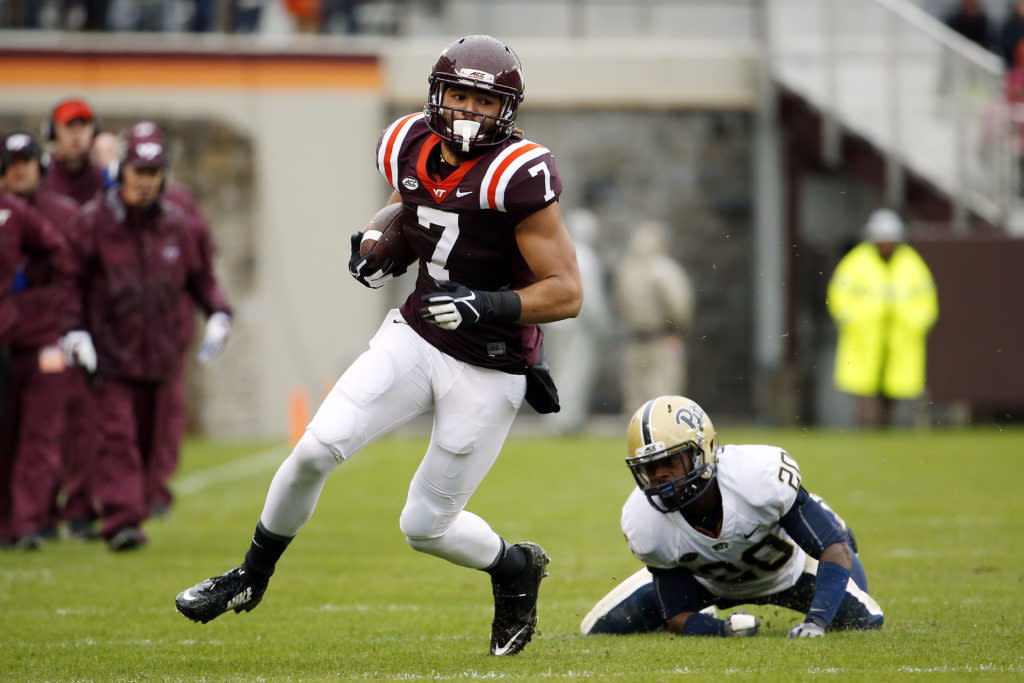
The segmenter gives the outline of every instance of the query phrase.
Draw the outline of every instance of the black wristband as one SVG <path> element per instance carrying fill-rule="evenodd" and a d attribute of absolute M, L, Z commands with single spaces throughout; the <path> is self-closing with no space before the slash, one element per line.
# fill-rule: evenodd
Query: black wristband
<path fill-rule="evenodd" d="M 480 321 L 507 322 L 514 322 L 520 318 L 522 306 L 520 296 L 514 290 L 503 290 L 501 291 L 478 291 L 477 295 L 486 300 L 487 304 L 482 309 Z"/>

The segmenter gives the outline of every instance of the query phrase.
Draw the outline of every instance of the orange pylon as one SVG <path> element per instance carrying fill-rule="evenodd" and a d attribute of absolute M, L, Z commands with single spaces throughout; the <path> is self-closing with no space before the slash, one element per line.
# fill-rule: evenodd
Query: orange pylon
<path fill-rule="evenodd" d="M 300 387 L 295 387 L 291 390 L 288 401 L 289 443 L 293 448 L 303 434 L 310 420 L 310 403 L 305 391 Z"/>

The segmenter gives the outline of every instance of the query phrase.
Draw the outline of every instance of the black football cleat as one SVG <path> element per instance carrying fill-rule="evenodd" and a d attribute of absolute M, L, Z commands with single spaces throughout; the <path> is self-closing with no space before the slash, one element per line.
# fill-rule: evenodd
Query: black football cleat
<path fill-rule="evenodd" d="M 513 655 L 523 650 L 534 634 L 537 622 L 536 608 L 540 582 L 548 574 L 546 567 L 550 560 L 543 549 L 537 544 L 525 542 L 516 545 L 526 553 L 528 560 L 527 567 L 520 576 L 510 581 L 499 582 L 492 577 L 492 590 L 494 598 L 494 612 L 490 648 L 490 654 L 500 656 Z"/>
<path fill-rule="evenodd" d="M 137 527 L 124 527 L 112 535 L 107 541 L 108 549 L 114 552 L 121 552 L 140 549 L 147 543 L 147 538 L 143 532 Z"/>
<path fill-rule="evenodd" d="M 206 623 L 232 609 L 237 613 L 254 609 L 260 602 L 270 579 L 247 572 L 243 567 L 236 567 L 221 575 L 206 580 L 178 594 L 175 602 L 177 611 L 193 621 Z"/>

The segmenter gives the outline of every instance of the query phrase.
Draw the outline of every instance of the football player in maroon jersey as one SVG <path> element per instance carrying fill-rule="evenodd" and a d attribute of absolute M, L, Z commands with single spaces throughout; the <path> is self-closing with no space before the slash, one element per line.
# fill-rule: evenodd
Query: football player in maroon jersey
<path fill-rule="evenodd" d="M 542 335 L 538 325 L 578 315 L 583 295 L 574 249 L 557 204 L 562 185 L 550 150 L 521 136 L 514 123 L 524 93 L 522 65 L 509 47 L 488 35 L 460 38 L 443 51 L 430 73 L 428 101 L 424 111 L 400 118 L 386 129 L 377 147 L 377 168 L 394 189 L 389 203 L 402 202 L 407 218 L 403 231 L 419 262 L 415 289 L 400 308 L 389 312 L 369 347 L 343 374 L 274 478 L 250 548 L 242 565 L 178 594 L 176 608 L 191 620 L 206 622 L 228 610 L 249 611 L 260 602 L 279 556 L 311 515 L 328 474 L 376 438 L 416 416 L 433 410 L 433 430 L 427 451 L 411 483 L 399 524 L 412 548 L 491 575 L 494 602 L 490 653 L 507 656 L 521 651 L 535 631 L 538 588 L 549 559 L 537 543 L 508 544 L 484 520 L 464 508 L 496 460 L 523 398 L 540 411 L 557 410 L 557 394 L 539 360 Z M 350 273 L 364 285 L 378 287 L 400 272 L 402 265 L 359 255 L 360 234 L 353 237 Z"/>

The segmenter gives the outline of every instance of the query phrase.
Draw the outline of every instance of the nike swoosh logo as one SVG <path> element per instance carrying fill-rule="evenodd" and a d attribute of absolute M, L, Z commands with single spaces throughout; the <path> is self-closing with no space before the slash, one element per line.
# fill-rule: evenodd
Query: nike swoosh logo
<path fill-rule="evenodd" d="M 495 647 L 494 654 L 499 656 L 507 653 L 515 642 L 519 635 L 528 628 L 525 626 L 516 633 L 502 646 Z"/>
<path fill-rule="evenodd" d="M 456 197 L 461 198 L 469 195 L 472 194 L 472 191 L 462 191 L 461 189 L 457 189 L 455 193 Z"/>
<path fill-rule="evenodd" d="M 742 535 L 746 539 L 750 539 L 752 535 L 758 531 L 759 527 L 755 527 L 752 531 L 747 534 Z"/>
<path fill-rule="evenodd" d="M 195 600 L 197 597 L 192 594 L 193 588 L 189 588 L 181 594 L 181 598 L 188 601 Z"/>

